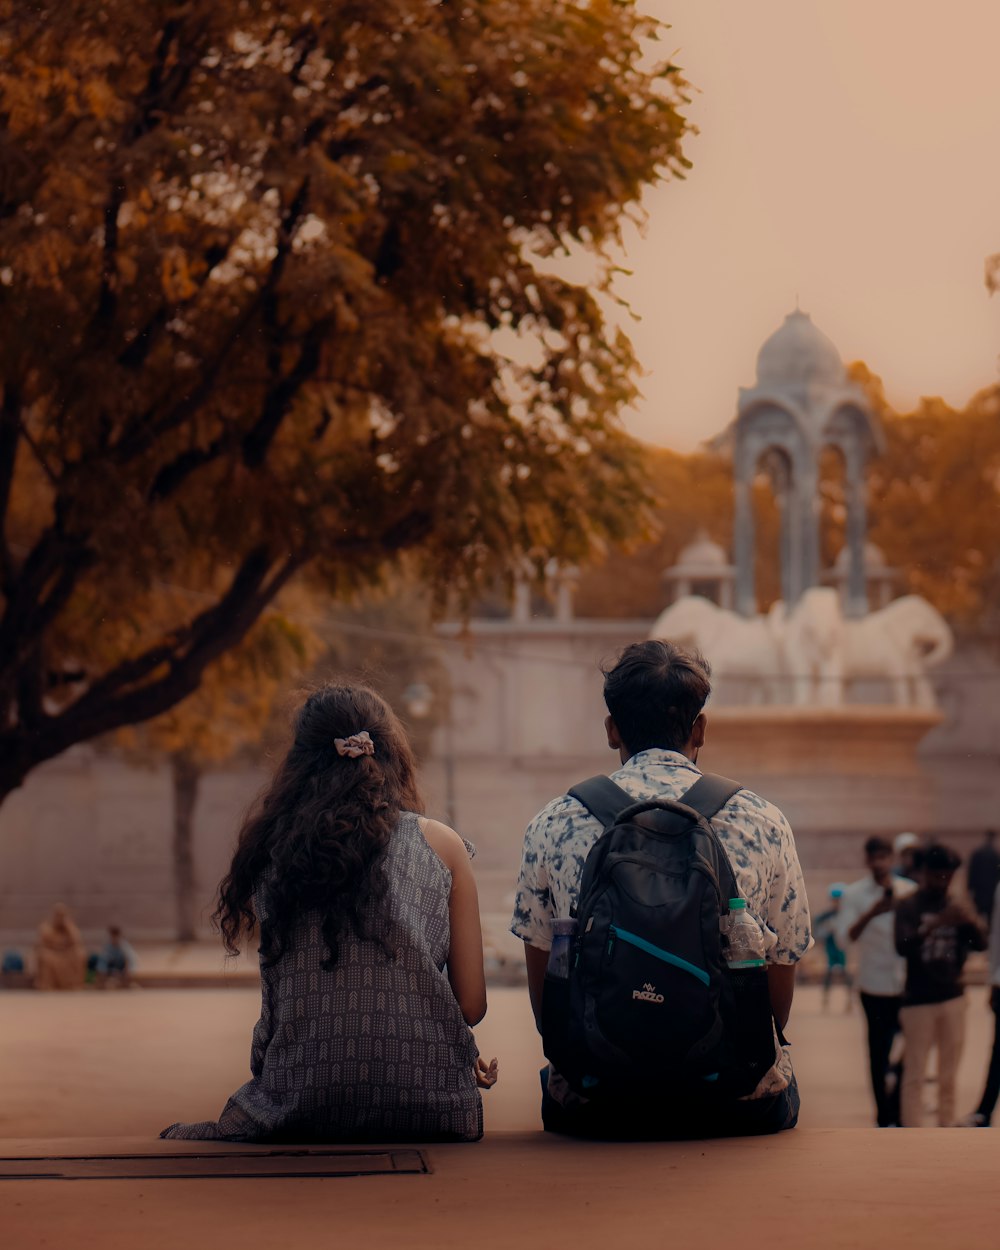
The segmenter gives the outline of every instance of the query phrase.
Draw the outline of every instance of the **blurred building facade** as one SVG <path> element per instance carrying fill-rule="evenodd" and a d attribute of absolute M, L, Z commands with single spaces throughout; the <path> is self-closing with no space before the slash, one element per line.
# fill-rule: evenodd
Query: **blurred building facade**
<path fill-rule="evenodd" d="M 478 870 L 484 911 L 501 915 L 509 906 L 525 824 L 545 803 L 584 777 L 617 766 L 605 740 L 601 671 L 628 643 L 648 637 L 653 621 L 577 619 L 572 608 L 577 572 L 548 563 L 542 585 L 516 585 L 507 615 L 440 627 L 436 635 L 444 690 L 432 750 L 421 772 L 429 814 L 453 821 L 479 847 Z M 904 829 L 940 836 L 967 852 L 1000 817 L 1000 669 L 995 649 L 960 641 L 953 655 L 931 674 L 941 720 L 917 744 L 906 716 L 855 708 L 826 713 L 804 734 L 802 708 L 763 708 L 753 733 L 724 706 L 711 709 L 704 767 L 730 774 L 783 807 L 793 826 L 809 884 L 860 873 L 861 843 L 872 832 L 892 836 Z M 700 534 L 665 574 L 665 606 L 692 593 L 748 615 L 754 609 L 753 535 L 739 504 L 763 458 L 772 472 L 784 520 L 781 549 L 783 591 L 792 603 L 808 586 L 835 585 L 847 617 L 884 607 L 899 590 L 897 575 L 867 540 L 862 468 L 879 438 L 859 391 L 849 383 L 835 346 L 798 310 L 761 347 L 755 386 L 740 391 L 736 418 L 716 443 L 733 450 L 738 519 L 732 555 Z M 68 903 L 86 933 L 116 922 L 132 937 L 170 938 L 175 931 L 171 783 L 169 770 L 140 768 L 84 745 L 39 769 L 0 808 L 0 939 L 28 936 L 55 901 Z M 206 937 L 215 888 L 228 863 L 241 815 L 266 779 L 258 769 L 232 768 L 206 774 L 195 813 L 197 907 Z M 819 568 L 816 535 L 816 468 L 819 449 L 832 443 L 844 457 L 848 520 L 845 547 L 831 569 Z"/>

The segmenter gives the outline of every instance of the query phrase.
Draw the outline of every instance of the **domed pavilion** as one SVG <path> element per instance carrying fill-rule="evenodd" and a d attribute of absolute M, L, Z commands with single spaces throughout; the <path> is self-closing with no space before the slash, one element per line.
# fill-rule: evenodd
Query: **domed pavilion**
<path fill-rule="evenodd" d="M 736 611 L 747 617 L 757 614 L 755 579 L 755 531 L 751 492 L 754 479 L 761 466 L 769 470 L 781 514 L 780 558 L 782 598 L 793 606 L 806 589 L 820 584 L 819 487 L 820 458 L 827 447 L 835 447 L 843 457 L 847 511 L 844 601 L 848 616 L 863 616 L 868 610 L 865 559 L 867 524 L 864 475 L 868 460 L 881 446 L 881 433 L 861 388 L 850 380 L 836 347 L 813 323 L 808 314 L 796 309 L 764 343 L 758 352 L 755 385 L 740 389 L 736 418 L 714 445 L 732 450 L 735 493 L 734 547 Z"/>

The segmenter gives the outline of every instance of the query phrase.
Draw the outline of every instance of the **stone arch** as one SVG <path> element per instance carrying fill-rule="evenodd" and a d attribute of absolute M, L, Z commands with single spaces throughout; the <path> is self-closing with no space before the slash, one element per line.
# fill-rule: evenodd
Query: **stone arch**
<path fill-rule="evenodd" d="M 761 462 L 769 459 L 773 487 L 781 516 L 780 551 L 782 597 L 791 605 L 815 581 L 818 563 L 818 530 L 815 503 L 816 457 L 803 413 L 789 399 L 762 395 L 740 411 L 736 427 L 734 449 L 736 608 L 743 616 L 754 616 L 757 608 L 755 554 L 756 536 L 752 498 L 753 481 Z"/>
<path fill-rule="evenodd" d="M 867 532 L 866 471 L 870 458 L 882 449 L 883 439 L 881 430 L 875 423 L 870 413 L 855 402 L 833 403 L 820 423 L 821 447 L 835 447 L 843 457 L 846 507 L 846 542 L 848 561 L 845 595 L 845 612 L 850 617 L 862 617 L 868 612 L 868 595 L 865 562 L 865 545 Z"/>
<path fill-rule="evenodd" d="M 759 459 L 770 450 L 783 452 L 790 467 L 782 492 L 781 580 L 786 601 L 791 607 L 805 590 L 820 584 L 820 459 L 825 447 L 834 446 L 845 459 L 845 496 L 849 496 L 851 571 L 848 611 L 858 611 L 863 600 L 865 516 L 864 505 L 864 468 L 873 451 L 878 450 L 881 434 L 862 389 L 849 378 L 834 344 L 812 322 L 808 315 L 797 308 L 765 342 L 758 353 L 755 385 L 740 389 L 736 419 L 714 446 L 732 451 L 735 483 L 734 550 L 737 610 L 746 617 L 756 615 L 753 520 L 751 486 Z"/>

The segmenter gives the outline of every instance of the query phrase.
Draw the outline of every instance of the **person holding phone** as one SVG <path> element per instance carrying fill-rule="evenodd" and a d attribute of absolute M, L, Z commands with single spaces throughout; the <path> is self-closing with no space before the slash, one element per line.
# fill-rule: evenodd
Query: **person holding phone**
<path fill-rule="evenodd" d="M 845 950 L 850 942 L 857 945 L 857 982 L 861 1004 L 866 1018 L 871 1083 L 876 1107 L 876 1122 L 879 1127 L 899 1126 L 900 1120 L 900 1097 L 902 1070 L 900 1061 L 892 1062 L 893 1047 L 900 1033 L 900 1014 L 905 977 L 905 960 L 896 952 L 893 927 L 893 913 L 897 902 L 916 891 L 916 882 L 893 874 L 893 846 L 882 837 L 871 837 L 863 844 L 868 875 L 844 888 L 835 930 L 837 941 Z"/>

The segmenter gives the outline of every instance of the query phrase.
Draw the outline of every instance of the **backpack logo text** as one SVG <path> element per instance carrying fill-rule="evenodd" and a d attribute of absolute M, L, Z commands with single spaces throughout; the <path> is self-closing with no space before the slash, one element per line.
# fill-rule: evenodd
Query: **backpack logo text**
<path fill-rule="evenodd" d="M 645 983 L 642 990 L 636 989 L 632 991 L 632 999 L 635 1000 L 661 1004 L 665 1002 L 664 995 L 656 993 L 655 986 L 649 983 Z"/>

